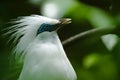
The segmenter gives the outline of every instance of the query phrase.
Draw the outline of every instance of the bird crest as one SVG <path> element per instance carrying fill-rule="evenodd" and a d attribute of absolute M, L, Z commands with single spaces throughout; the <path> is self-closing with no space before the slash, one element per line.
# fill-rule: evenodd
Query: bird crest
<path fill-rule="evenodd" d="M 5 35 L 9 35 L 10 33 L 10 37 L 9 41 L 13 40 L 13 44 L 17 42 L 18 42 L 15 47 L 14 46 L 13 52 L 15 55 L 15 57 L 21 57 L 21 55 L 24 55 L 25 51 L 25 50 L 30 43 L 34 40 L 37 34 L 37 30 L 40 28 L 43 23 L 54 24 L 58 23 L 60 21 L 56 19 L 53 19 L 37 15 L 30 15 L 32 16 L 19 17 L 16 19 L 10 22 L 10 23 L 14 24 L 14 25 L 7 28 L 8 32 L 6 33 L 5 34 Z"/>

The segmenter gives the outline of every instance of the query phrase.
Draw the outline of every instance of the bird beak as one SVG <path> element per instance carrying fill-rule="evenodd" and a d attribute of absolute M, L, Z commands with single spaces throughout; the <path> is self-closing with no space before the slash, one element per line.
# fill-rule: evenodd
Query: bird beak
<path fill-rule="evenodd" d="M 70 24 L 72 22 L 70 18 L 62 18 L 64 19 L 60 19 L 60 24 L 63 25 Z"/>
<path fill-rule="evenodd" d="M 62 18 L 64 19 L 60 19 L 58 24 L 56 24 L 54 25 L 54 29 L 58 30 L 64 26 L 64 25 L 69 24 L 72 22 L 70 18 Z"/>

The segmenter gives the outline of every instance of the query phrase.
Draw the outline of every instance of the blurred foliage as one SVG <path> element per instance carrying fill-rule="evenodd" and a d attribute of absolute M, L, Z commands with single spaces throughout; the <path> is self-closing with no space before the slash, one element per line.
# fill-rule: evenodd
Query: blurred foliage
<path fill-rule="evenodd" d="M 120 4 L 119 6 L 120 0 L 99 0 L 101 1 L 95 0 L 1 0 L 0 3 L 0 34 L 6 33 L 2 30 L 8 26 L 6 23 L 11 19 L 17 18 L 19 16 L 24 16 L 34 14 L 42 15 L 54 18 L 58 18 L 67 17 L 72 18 L 73 23 L 69 25 L 64 27 L 58 31 L 58 33 L 62 41 L 78 33 L 80 33 L 91 30 L 92 29 L 98 29 L 98 31 L 92 33 L 86 36 L 84 36 L 73 44 L 69 46 L 64 47 L 68 57 L 73 65 L 78 77 L 78 80 L 118 80 L 120 79 L 119 75 L 120 75 L 120 35 L 119 29 L 120 31 Z M 10 59 L 10 55 L 11 49 L 10 45 L 6 44 L 8 38 L 3 37 L 5 36 L 0 35 L 0 80 L 17 80 L 18 74 L 19 76 L 20 68 L 18 64 L 18 66 L 14 66 L 9 64 L 11 60 Z"/>

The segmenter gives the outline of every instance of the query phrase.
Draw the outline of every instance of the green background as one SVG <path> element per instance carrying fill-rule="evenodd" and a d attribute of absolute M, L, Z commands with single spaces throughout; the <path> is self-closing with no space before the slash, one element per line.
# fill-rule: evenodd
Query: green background
<path fill-rule="evenodd" d="M 118 80 L 120 79 L 119 74 L 120 76 L 120 37 L 119 39 L 120 33 L 120 0 L 68 0 L 1 0 L 0 3 L 0 80 L 17 80 L 19 73 L 21 68 L 20 65 L 14 66 L 14 64 L 11 65 L 11 56 L 10 56 L 13 45 L 9 43 L 8 45 L 7 42 L 9 38 L 9 36 L 3 36 L 3 35 L 6 31 L 2 29 L 9 27 L 11 25 L 7 23 L 12 19 L 16 19 L 19 16 L 28 16 L 32 14 L 44 15 L 42 8 L 44 7 L 44 5 L 50 2 L 53 3 L 55 2 L 56 5 L 59 5 L 58 9 L 59 9 L 62 15 L 61 17 L 58 13 L 57 18 L 64 17 L 68 17 L 72 19 L 72 23 L 62 28 L 58 31 L 58 34 L 61 40 L 62 41 L 63 41 L 77 34 L 84 34 L 78 39 L 72 42 L 65 45 L 63 45 L 67 55 L 73 66 L 77 74 L 78 78 L 78 80 Z"/>

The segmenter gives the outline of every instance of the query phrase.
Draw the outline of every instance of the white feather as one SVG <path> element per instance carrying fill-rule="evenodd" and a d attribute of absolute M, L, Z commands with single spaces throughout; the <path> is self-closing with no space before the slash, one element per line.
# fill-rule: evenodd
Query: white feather
<path fill-rule="evenodd" d="M 59 23 L 59 20 L 47 18 L 42 16 L 35 15 L 31 15 L 33 16 L 21 17 L 16 21 L 12 22 L 14 23 L 17 24 L 11 27 L 9 32 L 5 34 L 13 33 L 11 38 L 15 38 L 15 41 L 20 38 L 19 42 L 18 43 L 15 48 L 14 53 L 16 53 L 16 56 L 19 57 L 22 55 L 24 55 L 23 58 L 24 56 L 23 64 L 23 68 L 21 72 L 18 80 L 76 80 L 76 74 L 64 51 L 62 45 L 56 32 L 57 31 L 48 32 L 44 32 L 37 35 L 37 31 L 41 24 L 44 23 L 54 24 Z"/>
<path fill-rule="evenodd" d="M 20 38 L 19 42 L 18 43 L 15 48 L 13 53 L 17 54 L 16 55 L 16 57 L 21 57 L 19 56 L 24 55 L 24 52 L 26 48 L 32 41 L 36 36 L 37 31 L 41 24 L 44 23 L 49 23 L 53 24 L 58 23 L 58 20 L 54 19 L 52 19 L 45 17 L 37 15 L 30 15 L 32 16 L 20 17 L 16 20 L 11 22 L 13 23 L 16 24 L 8 28 L 10 30 L 5 34 L 9 34 L 13 33 L 11 36 L 10 40 L 13 39 L 14 39 L 13 43 L 14 43 Z"/>

